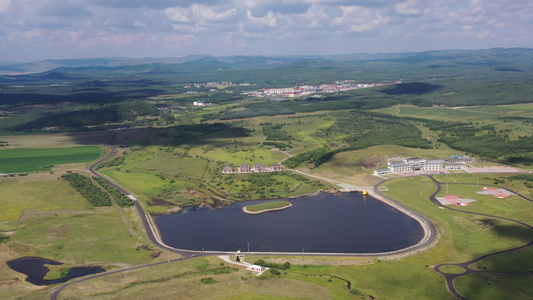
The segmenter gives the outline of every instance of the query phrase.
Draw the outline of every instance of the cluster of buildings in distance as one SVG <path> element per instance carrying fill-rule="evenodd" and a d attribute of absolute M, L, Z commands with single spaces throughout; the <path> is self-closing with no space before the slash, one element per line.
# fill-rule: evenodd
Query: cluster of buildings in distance
<path fill-rule="evenodd" d="M 193 106 L 214 106 L 214 104 L 212 103 L 208 103 L 204 101 L 194 101 L 193 104 Z"/>
<path fill-rule="evenodd" d="M 332 84 L 323 84 L 318 86 L 306 85 L 301 85 L 297 87 L 276 88 L 268 89 L 264 89 L 257 91 L 242 92 L 241 94 L 250 96 L 271 98 L 272 97 L 286 97 L 291 98 L 311 95 L 317 93 L 333 93 L 358 89 L 368 88 L 387 85 L 400 84 L 400 81 L 389 83 L 355 83 L 355 80 L 346 80 L 342 81 L 336 81 Z"/>
<path fill-rule="evenodd" d="M 164 106 L 162 107 L 161 107 L 156 108 L 160 111 L 165 111 L 169 110 L 169 111 L 173 112 L 186 109 L 188 108 L 185 106 L 178 107 L 172 106 L 168 107 Z"/>
<path fill-rule="evenodd" d="M 405 172 L 418 171 L 437 171 L 446 169 L 449 170 L 461 170 L 465 168 L 465 164 L 473 162 L 473 161 L 470 157 L 452 156 L 450 160 L 438 159 L 430 159 L 410 158 L 399 161 L 391 161 L 387 162 L 387 168 L 378 169 L 374 170 L 374 175 L 385 175 Z"/>
<path fill-rule="evenodd" d="M 223 169 L 222 173 L 248 173 L 257 172 L 255 173 L 271 172 L 282 171 L 282 167 L 281 165 L 276 163 L 271 165 L 270 167 L 267 167 L 260 163 L 255 163 L 252 168 L 249 164 L 246 163 L 242 163 L 237 169 L 237 170 L 231 165 L 225 166 Z"/>
<path fill-rule="evenodd" d="M 187 85 L 183 87 L 186 88 L 191 88 L 193 87 L 198 88 L 203 87 L 207 87 L 219 85 L 232 85 L 234 84 L 230 81 L 224 81 L 220 82 L 212 81 L 213 82 L 199 83 L 195 83 L 191 85 Z"/>

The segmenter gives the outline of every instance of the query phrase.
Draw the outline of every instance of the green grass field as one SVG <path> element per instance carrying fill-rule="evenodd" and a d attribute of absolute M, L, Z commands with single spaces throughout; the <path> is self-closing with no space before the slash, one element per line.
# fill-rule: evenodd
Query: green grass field
<path fill-rule="evenodd" d="M 165 252 L 158 258 L 150 257 L 156 250 L 144 235 L 142 225 L 134 208 L 120 208 L 124 214 L 124 218 L 115 207 L 94 208 L 66 182 L 62 180 L 33 181 L 32 182 L 10 181 L 0 183 L 0 189 L 2 209 L 0 211 L 0 234 L 8 236 L 8 240 L 0 244 L 0 295 L 8 298 L 25 296 L 31 298 L 42 298 L 42 295 L 36 296 L 31 292 L 47 287 L 36 287 L 24 281 L 25 276 L 8 268 L 5 262 L 22 256 L 38 256 L 63 262 L 62 268 L 89 265 L 102 265 L 107 269 L 125 265 L 133 265 L 176 257 Z M 60 272 L 58 267 L 51 272 Z"/>
<path fill-rule="evenodd" d="M 505 275 L 499 274 L 471 274 L 471 275 L 459 277 L 455 281 L 456 287 L 460 293 L 468 299 L 474 300 L 489 299 L 524 299 L 522 300 L 530 299 L 533 292 L 533 288 L 531 284 L 531 280 L 532 275 L 513 275 L 509 274 Z"/>
<path fill-rule="evenodd" d="M 90 162 L 97 159 L 102 153 L 102 149 L 98 146 L 79 146 L 81 147 L 61 148 L 37 149 L 14 149 L 0 150 L 0 172 L 6 173 L 27 172 L 51 170 L 51 166 L 60 164 L 81 163 Z"/>
<path fill-rule="evenodd" d="M 43 211 L 65 210 L 68 209 L 81 211 L 91 209 L 92 205 L 71 187 L 66 181 L 61 180 L 43 181 L 23 183 L 14 181 L 10 182 L 0 182 L 0 195 L 2 195 L 2 208 L 0 211 L 0 222 L 15 220 L 22 216 L 24 210 Z"/>
<path fill-rule="evenodd" d="M 533 126 L 530 121 L 533 116 L 533 104 L 521 104 L 519 105 L 478 106 L 467 107 L 455 109 L 418 107 L 413 105 L 399 105 L 375 110 L 375 111 L 399 116 L 458 122 L 472 122 L 477 125 L 486 125 L 491 124 L 495 125 L 496 131 L 508 131 L 511 140 L 515 140 L 520 136 L 530 136 L 533 130 Z"/>
<path fill-rule="evenodd" d="M 180 299 L 293 299 L 297 298 L 312 299 L 331 299 L 328 290 L 318 285 L 289 278 L 257 277 L 240 267 L 226 263 L 215 257 L 198 258 L 182 262 L 156 266 L 114 275 L 105 279 L 93 279 L 65 289 L 61 296 L 70 299 L 81 299 L 90 296 L 100 298 L 117 297 L 121 298 Z M 215 269 L 225 267 L 238 268 L 238 271 L 227 274 L 215 274 Z M 200 279 L 210 277 L 217 281 L 213 284 L 201 284 Z M 347 297 L 351 297 L 346 289 L 343 294 Z"/>

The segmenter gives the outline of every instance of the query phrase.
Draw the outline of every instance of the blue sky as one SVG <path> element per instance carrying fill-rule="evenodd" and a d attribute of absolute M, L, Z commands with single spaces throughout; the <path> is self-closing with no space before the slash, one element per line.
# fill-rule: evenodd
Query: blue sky
<path fill-rule="evenodd" d="M 180 57 L 192 54 L 229 55 L 291 55 L 402 52 L 447 49 L 478 49 L 496 47 L 533 47 L 533 1 L 527 0 L 308 0 L 301 1 L 285 0 L 208 0 L 204 1 L 180 0 L 0 0 L 0 60 L 29 61 L 51 58 L 118 57 Z"/>

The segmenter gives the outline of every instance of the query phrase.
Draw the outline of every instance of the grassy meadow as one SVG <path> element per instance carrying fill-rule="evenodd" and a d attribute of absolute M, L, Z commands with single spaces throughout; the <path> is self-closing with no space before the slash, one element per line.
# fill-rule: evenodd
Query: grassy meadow
<path fill-rule="evenodd" d="M 375 111 L 389 114 L 397 116 L 422 118 L 427 119 L 460 122 L 472 122 L 477 125 L 495 125 L 495 130 L 505 132 L 509 134 L 511 140 L 516 140 L 520 136 L 529 135 L 533 130 L 533 125 L 530 120 L 533 118 L 533 104 L 529 103 L 521 104 L 490 106 L 470 106 L 454 108 L 453 109 L 441 107 L 419 107 L 412 105 L 398 105 L 385 108 L 377 109 Z"/>
<path fill-rule="evenodd" d="M 297 298 L 316 299 L 332 299 L 327 288 L 311 283 L 287 278 L 277 278 L 269 276 L 258 277 L 238 266 L 226 263 L 215 257 L 197 258 L 186 261 L 156 266 L 114 275 L 106 279 L 93 279 L 65 289 L 61 295 L 70 299 L 94 298 L 133 297 L 137 298 L 164 299 L 172 298 L 187 299 L 287 299 Z M 201 284 L 202 278 L 213 278 L 213 284 Z M 231 269 L 228 273 L 217 271 L 225 268 Z M 343 295 L 351 297 L 347 288 Z"/>
<path fill-rule="evenodd" d="M 47 291 L 51 288 L 34 286 L 24 281 L 25 276 L 8 268 L 5 262 L 22 256 L 38 256 L 63 262 L 62 268 L 90 265 L 100 265 L 107 269 L 112 269 L 129 265 L 133 265 L 167 259 L 175 256 L 163 252 L 158 259 L 150 256 L 157 251 L 150 243 L 146 236 L 138 215 L 134 208 L 121 208 L 115 207 L 95 208 L 64 180 L 58 179 L 59 174 L 33 173 L 26 176 L 4 177 L 0 178 L 0 189 L 2 209 L 0 214 L 0 295 L 4 298 L 17 298 L 23 296 L 41 298 L 40 290 Z M 93 148 L 97 158 L 101 152 L 100 146 L 86 147 Z M 51 268 L 50 275 L 55 277 L 60 268 Z M 20 151 L 17 149 L 0 151 Z"/>
<path fill-rule="evenodd" d="M 13 221 L 22 217 L 24 213 L 29 214 L 30 211 L 39 211 L 76 210 L 84 210 L 91 209 L 92 205 L 73 189 L 69 185 L 66 181 L 57 180 L 51 181 L 42 181 L 22 183 L 16 181 L 0 182 L 0 195 L 2 195 L 2 210 L 0 210 L 0 222 Z"/>

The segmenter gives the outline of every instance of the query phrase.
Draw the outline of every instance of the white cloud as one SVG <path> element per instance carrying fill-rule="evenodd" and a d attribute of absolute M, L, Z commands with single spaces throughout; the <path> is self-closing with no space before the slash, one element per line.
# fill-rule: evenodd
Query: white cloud
<path fill-rule="evenodd" d="M 390 17 L 386 16 L 383 16 L 379 10 L 375 8 L 366 8 L 358 6 L 341 6 L 341 9 L 343 12 L 342 16 L 337 18 L 333 19 L 332 24 L 339 26 L 342 30 L 350 32 L 363 32 L 375 30 L 382 26 L 390 22 Z"/>
<path fill-rule="evenodd" d="M 144 23 L 137 20 L 134 20 L 133 26 L 136 27 L 146 27 L 148 26 Z"/>
<path fill-rule="evenodd" d="M 12 4 L 11 0 L 0 0 L 0 13 L 4 13 L 8 12 L 12 8 Z"/>
<path fill-rule="evenodd" d="M 29 39 L 33 38 L 40 37 L 42 33 L 42 30 L 38 29 L 32 29 L 34 30 L 27 31 L 24 33 L 25 37 Z"/>
<path fill-rule="evenodd" d="M 165 15 L 170 19 L 175 22 L 183 23 L 187 23 L 191 21 L 192 20 L 188 17 L 189 13 L 189 10 L 185 8 L 177 7 L 172 7 L 174 8 L 169 8 L 164 11 Z"/>
<path fill-rule="evenodd" d="M 167 37 L 166 36 L 165 41 L 170 43 L 172 44 L 185 45 L 190 46 L 192 42 L 196 40 L 195 36 L 191 35 L 171 35 Z"/>
<path fill-rule="evenodd" d="M 246 14 L 248 23 L 249 22 L 256 25 L 264 26 L 273 27 L 277 25 L 277 16 L 273 13 L 269 11 L 266 16 L 260 17 L 255 17 L 253 16 L 251 11 L 247 9 Z"/>
<path fill-rule="evenodd" d="M 324 51 L 329 54 L 360 51 L 379 52 L 388 52 L 425 50 L 429 47 L 448 48 L 478 48 L 482 39 L 484 45 L 498 45 L 502 47 L 527 46 L 533 47 L 533 41 L 529 34 L 533 29 L 533 2 L 529 0 L 326 0 L 210 0 L 203 1 L 189 0 L 154 0 L 150 1 L 134 0 L 0 0 L 0 33 L 3 33 L 0 51 L 5 57 L 17 58 L 21 49 L 35 49 L 35 56 L 57 55 L 59 48 L 79 56 L 93 56 L 98 48 L 100 55 L 117 55 L 126 51 L 139 56 L 150 56 L 154 53 L 167 56 L 177 56 L 198 53 L 219 54 L 244 53 L 253 54 L 279 52 L 283 51 L 288 54 L 299 54 L 298 52 Z M 158 47 L 148 44 L 146 40 L 157 41 Z M 119 49 L 123 45 L 137 45 L 126 49 Z M 164 46 L 173 47 L 171 52 Z M 216 40 L 218 47 L 212 47 Z"/>
<path fill-rule="evenodd" d="M 422 12 L 420 8 L 423 5 L 415 0 L 408 0 L 408 1 L 396 4 L 394 8 L 397 13 L 403 15 L 416 16 L 421 14 Z"/>
<path fill-rule="evenodd" d="M 486 30 L 488 31 L 484 31 L 478 34 L 477 33 L 477 38 L 481 39 L 485 39 L 488 35 L 489 37 L 490 31 Z"/>

